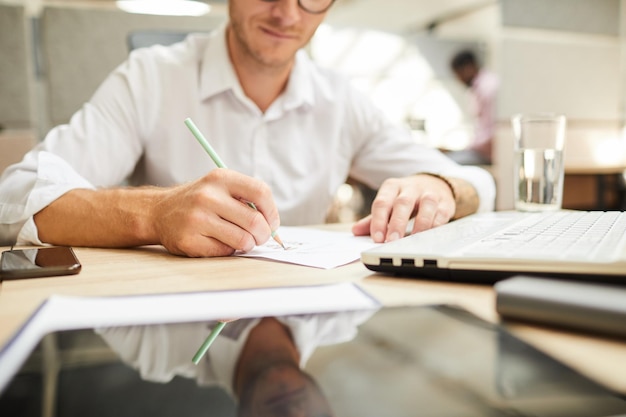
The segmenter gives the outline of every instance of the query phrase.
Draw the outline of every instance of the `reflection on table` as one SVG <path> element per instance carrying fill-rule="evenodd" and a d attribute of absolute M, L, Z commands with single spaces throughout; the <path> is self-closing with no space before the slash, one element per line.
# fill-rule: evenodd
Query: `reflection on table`
<path fill-rule="evenodd" d="M 614 396 L 605 389 L 508 334 L 496 325 L 483 321 L 456 306 L 396 308 L 329 314 L 240 319 L 229 323 L 198 365 L 192 365 L 191 358 L 216 321 L 205 322 L 104 328 L 55 334 L 56 358 L 65 359 L 56 388 L 56 404 L 48 415 L 69 416 L 184 415 L 245 416 L 486 416 L 605 416 L 626 412 L 626 401 Z M 41 415 L 33 409 L 34 397 L 41 394 L 42 382 L 32 367 L 47 349 L 44 342 L 0 399 L 0 415 Z"/>

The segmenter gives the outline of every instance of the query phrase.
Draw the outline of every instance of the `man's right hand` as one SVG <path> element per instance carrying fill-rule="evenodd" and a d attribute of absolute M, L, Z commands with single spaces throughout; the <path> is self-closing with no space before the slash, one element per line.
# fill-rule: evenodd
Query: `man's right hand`
<path fill-rule="evenodd" d="M 267 241 L 280 224 L 279 216 L 269 187 L 261 181 L 229 169 L 217 168 L 195 181 L 169 188 L 147 187 L 107 189 L 98 190 L 76 189 L 69 191 L 40 211 L 34 217 L 40 240 L 45 243 L 70 246 L 105 247 L 125 247 L 160 244 L 173 254 L 196 257 L 228 256 L 236 250 L 249 251 L 255 246 Z M 250 207 L 247 202 L 253 202 L 257 210 Z"/>
<path fill-rule="evenodd" d="M 271 191 L 267 185 L 261 181 L 228 169 L 219 168 L 212 171 L 198 180 L 166 190 L 164 197 L 152 208 L 153 223 L 159 242 L 167 248 L 171 253 L 195 257 L 224 256 L 232 254 L 235 250 L 250 251 L 257 245 L 265 243 L 271 236 L 272 230 L 276 230 L 280 224 L 278 212 L 273 200 Z M 246 202 L 253 202 L 257 210 L 249 206 Z"/>

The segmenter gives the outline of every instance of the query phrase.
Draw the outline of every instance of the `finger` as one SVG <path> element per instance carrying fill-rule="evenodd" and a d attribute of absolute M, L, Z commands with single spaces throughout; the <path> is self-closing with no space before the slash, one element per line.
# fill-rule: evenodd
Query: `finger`
<path fill-rule="evenodd" d="M 369 215 L 357 221 L 356 221 L 352 227 L 352 231 L 353 235 L 358 236 L 366 236 L 370 234 L 371 215 Z"/>
<path fill-rule="evenodd" d="M 440 210 L 439 210 L 436 215 L 434 220 L 433 221 L 433 227 L 437 227 L 447 223 L 449 222 L 452 216 L 451 216 Z"/>
<path fill-rule="evenodd" d="M 234 198 L 248 203 L 252 203 L 256 210 L 261 213 L 267 223 L 272 231 L 277 230 L 280 225 L 280 220 L 277 208 L 275 204 L 271 190 L 267 184 L 259 180 L 231 170 L 222 170 L 225 171 L 223 180 L 227 181 L 227 186 L 230 193 Z"/>
<path fill-rule="evenodd" d="M 239 200 L 231 199 L 217 209 L 216 214 L 225 221 L 240 228 L 252 237 L 253 244 L 260 245 L 269 240 L 272 231 L 264 216 L 253 206 Z M 222 240 L 226 243 L 231 243 L 237 245 L 238 239 L 243 239 L 239 245 L 233 247 L 240 250 L 249 251 L 253 247 L 249 247 L 246 236 L 236 233 L 237 238 Z M 229 229 L 224 232 L 229 232 Z"/>
<path fill-rule="evenodd" d="M 252 198 L 244 198 L 245 200 L 253 203 L 257 211 L 262 214 L 271 231 L 276 231 L 280 226 L 280 220 L 279 213 L 274 200 L 270 188 L 264 183 L 260 182 Z"/>
<path fill-rule="evenodd" d="M 441 218 L 441 216 L 438 212 L 439 204 L 435 198 L 429 194 L 424 194 L 418 204 L 418 210 L 414 220 L 414 223 L 412 233 L 415 233 L 429 229 L 433 227 L 436 218 Z"/>
<path fill-rule="evenodd" d="M 246 252 L 253 249 L 255 245 L 255 238 L 247 231 L 235 224 L 221 217 L 215 212 L 198 205 L 197 207 L 190 211 L 186 220 L 178 229 L 171 231 L 176 235 L 166 237 L 163 244 L 171 253 L 182 254 L 192 257 L 227 256 L 232 254 L 236 249 Z M 240 202 L 235 203 L 240 206 Z"/>
<path fill-rule="evenodd" d="M 254 242 L 259 245 L 264 243 L 270 238 L 272 230 L 265 216 L 252 201 L 252 196 L 247 193 L 254 187 L 249 184 L 264 184 L 257 180 L 239 173 L 232 171 L 221 169 L 212 171 L 204 178 L 208 185 L 200 203 L 209 213 L 214 212 L 218 217 L 238 226 L 253 236 Z M 225 243 L 231 244 L 233 248 L 241 250 L 248 250 L 252 248 L 244 242 L 240 244 L 237 243 L 241 235 L 237 233 L 237 239 L 230 238 L 228 234 L 223 238 L 210 233 L 207 235 L 216 237 Z M 214 187 L 217 183 L 224 192 L 215 194 Z M 257 200 L 264 201 L 265 197 L 263 196 Z M 271 205 L 275 208 L 272 200 Z"/>
<path fill-rule="evenodd" d="M 412 214 L 415 210 L 416 203 L 416 199 L 405 192 L 401 192 L 396 198 L 393 204 L 393 208 L 389 222 L 385 239 L 386 242 L 400 239 L 405 235 L 407 226 Z"/>
<path fill-rule="evenodd" d="M 393 203 L 398 194 L 400 189 L 398 181 L 392 179 L 388 179 L 381 186 L 372 204 L 370 227 L 370 234 L 375 243 L 383 243 L 387 234 L 387 228 L 393 207 Z"/>
<path fill-rule="evenodd" d="M 214 238 L 198 235 L 193 235 L 185 234 L 181 239 L 171 242 L 165 242 L 163 245 L 169 252 L 175 255 L 179 255 L 189 257 L 209 257 L 228 256 L 232 255 L 235 251 L 232 247 Z"/>

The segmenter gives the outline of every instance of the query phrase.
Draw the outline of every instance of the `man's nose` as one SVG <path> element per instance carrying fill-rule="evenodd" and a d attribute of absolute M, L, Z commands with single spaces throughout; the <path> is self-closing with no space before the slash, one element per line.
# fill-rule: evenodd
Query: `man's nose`
<path fill-rule="evenodd" d="M 280 0 L 275 2 L 272 11 L 273 16 L 279 18 L 281 22 L 284 26 L 288 26 L 292 25 L 296 23 L 301 19 L 301 15 L 302 11 L 299 6 L 298 0 Z"/>

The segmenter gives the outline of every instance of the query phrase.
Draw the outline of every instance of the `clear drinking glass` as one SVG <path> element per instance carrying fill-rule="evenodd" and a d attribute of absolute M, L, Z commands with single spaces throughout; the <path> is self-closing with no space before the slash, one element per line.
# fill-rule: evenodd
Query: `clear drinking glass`
<path fill-rule="evenodd" d="M 514 136 L 514 204 L 516 210 L 525 211 L 540 211 L 557 210 L 562 207 L 564 171 L 564 148 L 566 124 L 566 119 L 565 115 L 544 113 L 546 114 L 521 114 L 513 116 L 512 121 Z"/>

